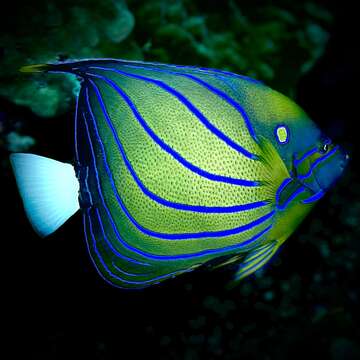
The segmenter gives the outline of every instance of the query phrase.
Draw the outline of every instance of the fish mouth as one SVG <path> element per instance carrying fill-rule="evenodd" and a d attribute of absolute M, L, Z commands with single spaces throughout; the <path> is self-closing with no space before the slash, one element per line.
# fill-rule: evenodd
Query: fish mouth
<path fill-rule="evenodd" d="M 316 197 L 325 192 L 337 181 L 343 172 L 349 161 L 350 157 L 348 153 L 343 148 L 336 144 L 328 153 L 314 161 L 306 174 L 299 174 L 297 168 L 299 161 L 295 159 L 293 163 L 293 167 L 291 173 L 292 177 L 302 185 L 304 189 L 308 191 L 311 195 Z M 318 166 L 331 157 L 333 159 L 325 165 L 325 168 Z"/>

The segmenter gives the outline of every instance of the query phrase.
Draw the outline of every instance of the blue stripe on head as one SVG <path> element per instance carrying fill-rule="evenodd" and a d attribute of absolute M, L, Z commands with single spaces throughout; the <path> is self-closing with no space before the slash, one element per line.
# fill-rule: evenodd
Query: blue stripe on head
<path fill-rule="evenodd" d="M 309 171 L 305 174 L 300 174 L 299 173 L 298 178 L 302 180 L 311 177 L 314 170 L 319 164 L 327 159 L 339 150 L 339 146 L 335 146 L 333 149 L 323 156 L 315 160 L 311 165 Z"/>
<path fill-rule="evenodd" d="M 277 205 L 277 208 L 280 210 L 284 210 L 292 200 L 293 200 L 299 195 L 305 191 L 305 187 L 300 187 L 292 193 L 286 201 L 281 205 Z"/>
<path fill-rule="evenodd" d="M 314 202 L 320 199 L 324 196 L 325 192 L 322 190 L 320 190 L 320 191 L 306 199 L 305 198 L 302 202 L 305 204 L 309 204 Z"/>
<path fill-rule="evenodd" d="M 275 198 L 276 200 L 276 204 L 279 204 L 280 200 L 280 197 L 281 193 L 284 189 L 292 180 L 291 178 L 286 178 L 280 185 L 276 192 Z"/>
<path fill-rule="evenodd" d="M 314 154 L 318 151 L 318 147 L 316 147 L 311 149 L 305 153 L 298 159 L 295 158 L 293 162 L 294 166 L 296 167 L 304 161 L 309 157 Z"/>

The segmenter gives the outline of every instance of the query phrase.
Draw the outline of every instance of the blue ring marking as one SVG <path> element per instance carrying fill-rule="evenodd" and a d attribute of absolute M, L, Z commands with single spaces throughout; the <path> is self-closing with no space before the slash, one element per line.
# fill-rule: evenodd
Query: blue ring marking
<path fill-rule="evenodd" d="M 305 191 L 305 187 L 300 187 L 293 193 L 292 194 L 282 206 L 277 205 L 277 209 L 282 210 L 283 210 L 287 207 L 290 202 L 300 194 Z"/>
<path fill-rule="evenodd" d="M 101 231 L 106 243 L 113 253 L 118 257 L 126 261 L 127 261 L 140 265 L 146 266 L 150 266 L 152 265 L 148 263 L 144 263 L 134 259 L 126 256 L 120 253 L 112 244 L 108 239 L 105 232 L 101 219 L 101 217 L 97 208 L 95 208 L 96 213 L 100 227 Z"/>
<path fill-rule="evenodd" d="M 326 193 L 322 190 L 319 191 L 315 194 L 306 199 L 305 198 L 302 202 L 305 204 L 308 204 L 316 201 L 322 198 L 325 194 Z"/>
<path fill-rule="evenodd" d="M 186 272 L 186 270 L 180 270 L 167 274 L 156 277 L 150 280 L 139 281 L 135 281 L 127 280 L 116 275 L 112 272 L 111 271 L 103 259 L 97 248 L 96 244 L 96 240 L 93 231 L 91 217 L 88 210 L 87 213 L 89 224 L 89 228 L 93 244 L 93 246 L 94 250 L 104 269 L 109 275 L 111 277 L 117 280 L 126 284 L 141 285 L 154 283 L 154 280 L 155 281 L 170 277 L 173 275 L 177 275 L 177 274 Z M 98 267 L 95 268 L 99 271 Z"/>
<path fill-rule="evenodd" d="M 186 168 L 202 177 L 206 178 L 213 181 L 222 182 L 242 186 L 256 187 L 261 185 L 261 181 L 256 181 L 241 179 L 234 178 L 210 173 L 194 165 L 181 156 L 179 153 L 174 150 L 168 145 L 161 140 L 147 124 L 140 114 L 131 100 L 115 83 L 110 80 L 101 77 L 94 74 L 86 74 L 94 77 L 102 79 L 115 89 L 131 109 L 135 117 L 143 128 L 155 143 L 159 145 L 163 150 L 169 154 Z M 96 92 L 99 92 L 97 86 L 91 79 L 87 79 L 91 84 L 94 88 Z M 103 109 L 104 105 L 100 95 L 99 99 L 100 105 Z"/>
<path fill-rule="evenodd" d="M 317 147 L 314 148 L 308 151 L 304 154 L 298 159 L 294 159 L 293 163 L 294 163 L 295 166 L 297 166 L 302 162 L 308 157 L 312 155 L 317 152 Z"/>
<path fill-rule="evenodd" d="M 276 126 L 274 130 L 274 135 L 277 141 L 280 145 L 284 145 L 288 143 L 290 140 L 290 131 L 287 125 L 283 124 L 280 124 Z M 277 132 L 277 130 L 282 127 L 285 128 L 287 133 L 286 141 L 282 142 L 278 137 Z"/>
<path fill-rule="evenodd" d="M 286 186 L 288 184 L 292 181 L 292 178 L 286 178 L 280 185 L 277 190 L 276 193 L 275 197 L 276 201 L 276 207 L 278 204 L 280 199 L 278 198 L 280 198 L 280 194 L 282 191 Z"/>
<path fill-rule="evenodd" d="M 298 176 L 299 179 L 305 179 L 311 176 L 313 171 L 315 167 L 319 165 L 319 163 L 320 163 L 325 160 L 336 152 L 339 148 L 339 146 L 336 146 L 329 152 L 322 157 L 315 160 L 311 165 L 309 170 L 306 174 L 302 175 L 301 174 L 299 175 Z"/>
<path fill-rule="evenodd" d="M 259 156 L 248 151 L 228 137 L 211 123 L 189 100 L 183 95 L 175 89 L 171 87 L 162 81 L 139 75 L 134 74 L 111 68 L 106 68 L 95 66 L 90 66 L 89 69 L 108 71 L 114 72 L 128 77 L 133 78 L 154 84 L 159 87 L 163 89 L 170 94 L 177 98 L 190 112 L 194 114 L 203 125 L 211 132 L 224 142 L 230 147 L 237 151 L 246 157 L 253 160 L 259 160 Z M 253 136 L 254 132 L 249 121 L 246 114 L 242 108 L 241 113 L 245 121 L 251 136 Z M 98 74 L 85 73 L 88 75 L 96 75 L 102 78 L 111 81 L 113 81 Z M 208 90 L 211 86 L 207 84 Z M 201 82 L 203 80 L 197 79 Z M 227 97 L 226 93 L 223 95 Z M 216 95 L 220 96 L 219 93 Z M 240 111 L 240 109 L 236 110 Z"/>
<path fill-rule="evenodd" d="M 157 69 L 149 67 L 142 66 L 128 65 L 122 65 L 125 67 L 132 69 L 138 69 L 169 74 L 171 74 L 188 78 L 193 81 L 201 85 L 221 98 L 238 111 L 243 118 L 248 129 L 249 133 L 253 139 L 257 142 L 256 134 L 252 126 L 249 118 L 246 112 L 241 105 L 221 90 L 209 84 L 203 80 L 191 74 L 183 73 L 162 69 Z M 90 69 L 98 69 L 105 70 L 105 69 L 109 70 L 111 68 L 103 68 L 91 66 Z M 218 78 L 218 76 L 213 74 L 214 78 Z M 256 160 L 260 160 L 258 156 L 254 154 L 257 157 Z"/>
<path fill-rule="evenodd" d="M 205 256 L 212 254 L 219 254 L 230 251 L 235 250 L 239 250 L 245 246 L 250 244 L 271 230 L 273 224 L 271 224 L 257 234 L 252 237 L 251 238 L 240 243 L 221 248 L 204 250 L 197 253 L 191 253 L 179 255 L 157 255 L 146 252 L 134 247 L 133 247 L 123 240 L 118 231 L 111 214 L 107 206 L 101 190 L 100 181 L 96 166 L 95 156 L 90 136 L 89 130 L 86 123 L 85 124 L 86 126 L 87 136 L 91 152 L 93 164 L 96 180 L 98 193 L 101 200 L 102 205 L 106 213 L 111 224 L 113 230 L 116 236 L 119 241 L 125 248 L 129 250 L 145 257 L 149 259 L 158 260 L 181 260 L 198 257 Z"/>
<path fill-rule="evenodd" d="M 156 202 L 162 205 L 180 210 L 204 213 L 231 213 L 253 209 L 268 205 L 270 203 L 269 200 L 260 201 L 246 204 L 223 207 L 217 206 L 205 206 L 191 205 L 173 202 L 160 197 L 146 188 L 137 175 L 127 157 L 124 149 L 105 107 L 104 105 L 103 111 L 106 121 L 111 130 L 121 154 L 123 160 L 128 170 L 136 183 L 143 193 Z M 91 116 L 93 126 L 95 130 L 97 138 L 101 146 L 104 160 L 106 157 L 106 152 L 98 130 L 93 112 L 90 105 L 88 90 L 86 87 L 86 98 L 87 106 Z"/>

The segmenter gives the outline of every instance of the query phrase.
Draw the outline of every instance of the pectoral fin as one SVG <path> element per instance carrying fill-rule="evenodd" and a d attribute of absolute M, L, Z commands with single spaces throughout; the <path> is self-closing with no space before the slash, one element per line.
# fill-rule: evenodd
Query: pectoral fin
<path fill-rule="evenodd" d="M 248 253 L 243 260 L 239 265 L 233 279 L 230 283 L 228 287 L 231 288 L 235 286 L 244 278 L 250 275 L 258 270 L 268 262 L 276 252 L 279 248 L 279 244 L 276 240 L 255 248 Z"/>

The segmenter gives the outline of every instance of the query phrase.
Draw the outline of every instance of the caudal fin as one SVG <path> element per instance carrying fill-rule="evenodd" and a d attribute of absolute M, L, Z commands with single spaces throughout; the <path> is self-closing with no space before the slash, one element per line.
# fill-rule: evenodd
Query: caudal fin
<path fill-rule="evenodd" d="M 44 237 L 52 233 L 57 229 L 70 217 L 79 209 L 78 195 L 79 189 L 79 183 L 76 177 L 74 169 L 72 165 L 64 163 L 44 157 L 32 154 L 20 153 L 15 153 L 10 155 L 10 159 L 20 194 L 22 198 L 25 210 L 28 218 L 33 228 L 40 236 Z"/>

